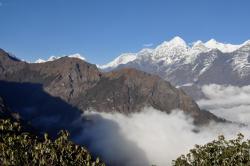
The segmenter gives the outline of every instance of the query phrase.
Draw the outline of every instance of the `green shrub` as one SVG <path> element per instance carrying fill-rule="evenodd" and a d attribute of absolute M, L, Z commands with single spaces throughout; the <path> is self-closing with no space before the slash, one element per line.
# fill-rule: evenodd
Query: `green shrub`
<path fill-rule="evenodd" d="M 227 140 L 223 137 L 225 136 L 219 136 L 218 139 L 206 144 L 202 146 L 196 145 L 194 149 L 191 149 L 189 153 L 186 155 L 182 155 L 179 157 L 174 161 L 173 160 L 173 165 L 178 166 L 245 166 L 245 165 L 249 166 L 250 164 L 250 140 L 248 140 L 244 141 L 244 137 L 242 134 L 238 134 L 237 139 Z"/>
<path fill-rule="evenodd" d="M 28 132 L 24 132 L 21 127 L 20 123 L 9 120 L 0 119 L 0 165 L 18 165 L 16 166 L 25 165 L 50 165 L 52 166 L 57 165 L 68 166 L 72 165 L 93 166 L 104 166 L 105 164 L 100 161 L 99 158 L 93 159 L 88 151 L 83 147 L 75 144 L 69 140 L 69 133 L 66 131 L 61 131 L 55 140 L 50 140 L 48 134 L 44 134 L 44 138 L 39 138 L 35 136 Z"/>

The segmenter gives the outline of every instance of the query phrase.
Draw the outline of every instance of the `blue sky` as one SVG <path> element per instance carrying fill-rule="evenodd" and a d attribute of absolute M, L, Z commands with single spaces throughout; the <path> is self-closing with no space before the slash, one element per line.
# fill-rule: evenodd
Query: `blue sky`
<path fill-rule="evenodd" d="M 39 58 L 47 58 L 53 55 L 62 55 L 74 53 L 81 53 L 92 63 L 103 64 L 111 60 L 124 52 L 137 52 L 145 46 L 149 46 L 153 47 L 165 40 L 168 40 L 175 36 L 180 36 L 188 42 L 196 41 L 200 39 L 204 41 L 214 38 L 220 41 L 238 44 L 250 38 L 250 0 L 21 0 L 0 0 L 0 47 L 8 51 L 13 53 L 20 58 L 33 61 Z"/>

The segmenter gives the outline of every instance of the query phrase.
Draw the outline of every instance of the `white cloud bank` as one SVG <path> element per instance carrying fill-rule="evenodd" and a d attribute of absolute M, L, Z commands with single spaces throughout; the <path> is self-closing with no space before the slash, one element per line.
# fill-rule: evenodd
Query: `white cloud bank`
<path fill-rule="evenodd" d="M 228 86 L 212 84 L 211 85 L 207 85 L 202 87 L 202 90 L 207 99 L 205 99 L 198 101 L 198 103 L 200 107 L 208 110 L 218 116 L 232 121 L 237 122 L 248 124 L 250 125 L 250 86 L 238 87 L 232 86 Z"/>
<path fill-rule="evenodd" d="M 187 153 L 190 148 L 192 148 L 196 144 L 204 144 L 218 137 L 218 135 L 223 134 L 228 138 L 235 137 L 237 133 L 242 132 L 247 136 L 249 129 L 246 127 L 240 127 L 234 124 L 210 124 L 207 126 L 202 128 L 198 128 L 192 124 L 192 118 L 185 115 L 180 111 L 175 111 L 170 114 L 163 113 L 152 108 L 145 108 L 143 112 L 130 114 L 129 116 L 117 113 L 104 113 L 88 112 L 83 115 L 83 117 L 89 120 L 84 126 L 82 133 L 79 133 L 77 137 L 73 138 L 79 143 L 82 143 L 88 145 L 88 149 L 93 153 L 101 157 L 109 165 L 138 166 L 145 166 L 154 164 L 161 166 L 171 165 L 172 160 L 176 159 L 179 155 Z M 201 131 L 198 133 L 192 132 L 197 129 Z"/>

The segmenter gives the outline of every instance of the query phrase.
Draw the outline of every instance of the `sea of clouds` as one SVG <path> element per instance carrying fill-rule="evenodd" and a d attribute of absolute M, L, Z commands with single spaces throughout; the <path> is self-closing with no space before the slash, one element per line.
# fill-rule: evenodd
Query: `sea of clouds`
<path fill-rule="evenodd" d="M 249 139 L 250 128 L 247 126 L 242 126 L 232 123 L 216 123 L 212 122 L 206 126 L 200 127 L 193 125 L 193 119 L 179 110 L 174 110 L 170 115 L 150 107 L 146 107 L 142 111 L 128 115 L 124 115 L 119 113 L 100 113 L 93 111 L 88 111 L 83 114 L 83 118 L 87 119 L 81 132 L 73 139 L 79 143 L 85 144 L 92 153 L 99 156 L 109 165 L 141 166 L 145 166 L 154 164 L 161 166 L 171 165 L 172 161 L 182 154 L 188 153 L 189 149 L 193 148 L 195 144 L 204 144 L 212 140 L 216 139 L 219 135 L 224 134 L 228 139 L 235 138 L 238 133 L 242 133 Z M 248 110 L 250 102 L 250 87 L 238 87 L 214 85 L 203 86 L 202 89 L 207 98 L 199 101 L 200 106 L 209 110 L 219 116 L 233 121 L 240 122 L 249 123 L 249 115 Z M 193 132 L 198 130 L 200 132 Z"/>
<path fill-rule="evenodd" d="M 206 109 L 218 116 L 226 119 L 229 120 L 236 122 L 248 124 L 250 125 L 250 86 L 245 86 L 241 87 L 220 85 L 214 84 L 210 84 L 212 85 L 206 85 L 202 87 L 202 91 L 206 97 L 206 99 L 201 99 L 203 100 L 198 101 L 198 104 L 201 108 Z"/>

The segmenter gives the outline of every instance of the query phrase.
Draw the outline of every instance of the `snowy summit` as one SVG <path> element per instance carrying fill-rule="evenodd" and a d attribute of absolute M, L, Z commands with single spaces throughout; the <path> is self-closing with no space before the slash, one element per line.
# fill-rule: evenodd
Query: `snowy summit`
<path fill-rule="evenodd" d="M 66 55 L 60 56 L 52 56 L 47 59 L 48 60 L 40 59 L 40 58 L 33 63 L 42 63 L 50 61 L 53 61 L 62 57 L 64 57 L 76 58 L 86 61 L 86 58 L 81 55 L 82 54 L 77 53 L 75 54 Z"/>

